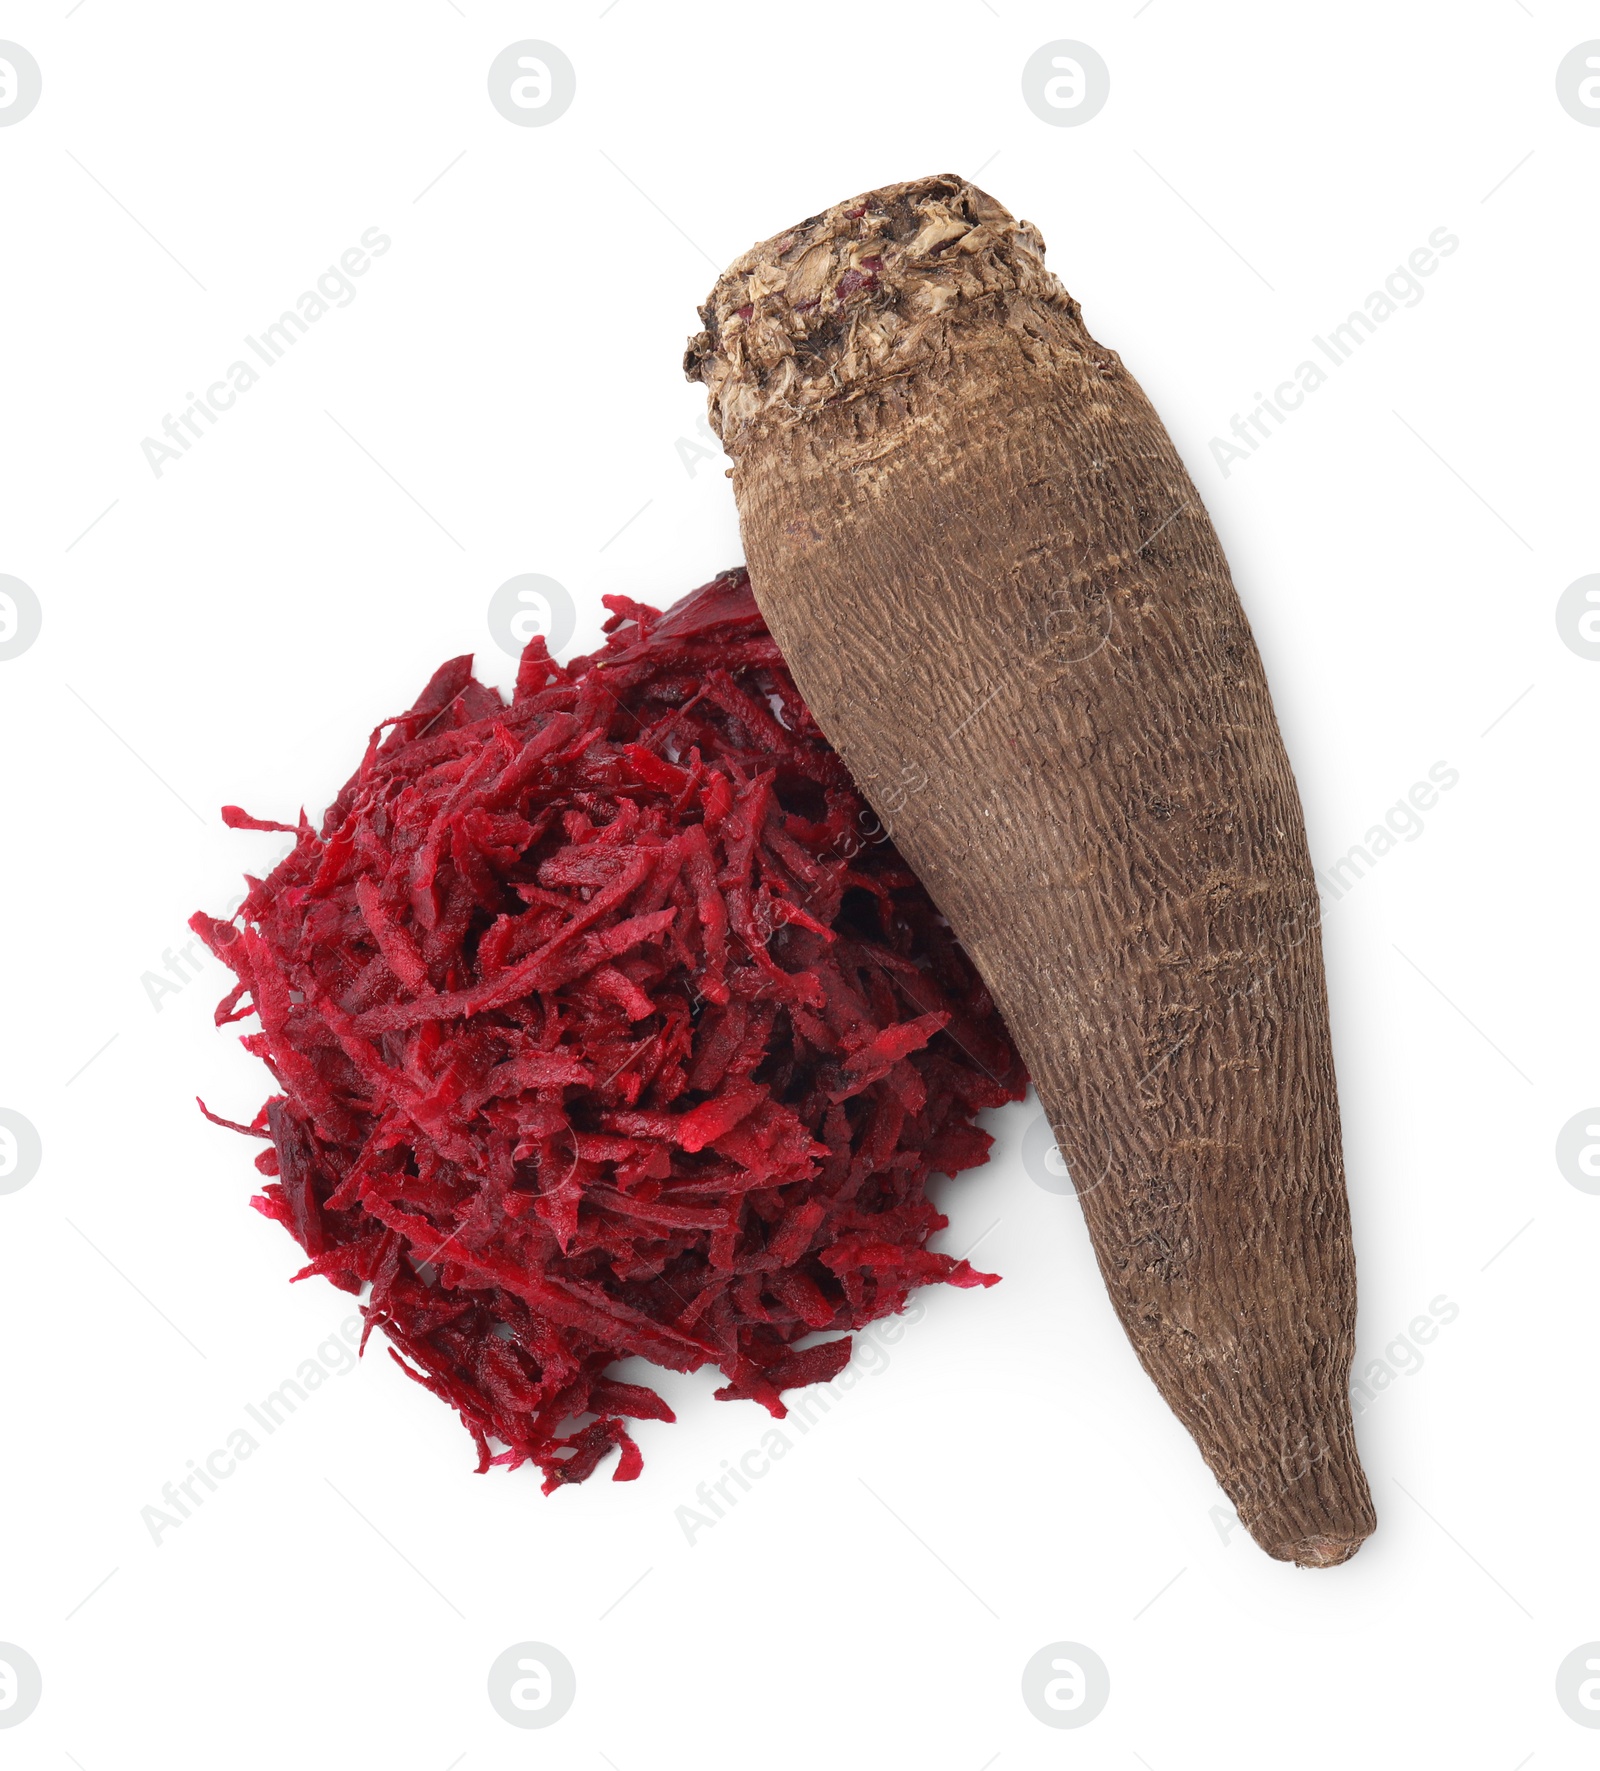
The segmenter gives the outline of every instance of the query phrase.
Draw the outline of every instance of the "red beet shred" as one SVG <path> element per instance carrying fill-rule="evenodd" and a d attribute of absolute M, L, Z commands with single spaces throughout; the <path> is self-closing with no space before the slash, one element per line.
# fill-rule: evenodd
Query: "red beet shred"
<path fill-rule="evenodd" d="M 252 1203 L 296 1237 L 313 1273 L 356 1295 L 407 1373 L 457 1409 L 477 1444 L 480 1465 L 538 1463 L 546 1490 L 588 1478 L 615 1444 L 618 1481 L 637 1476 L 642 1459 L 623 1419 L 674 1419 L 655 1391 L 605 1375 L 631 1354 L 681 1372 L 715 1364 L 729 1380 L 717 1398 L 752 1398 L 782 1416 L 781 1391 L 833 1378 L 849 1360 L 850 1336 L 796 1346 L 817 1331 L 850 1331 L 900 1309 L 915 1286 L 994 1282 L 926 1243 L 947 1221 L 925 1197 L 926 1178 L 984 1163 L 991 1140 L 973 1117 L 1023 1094 L 1024 1070 L 970 961 L 871 815 L 801 700 L 740 571 L 716 579 L 665 613 L 613 596 L 604 648 L 563 668 L 536 637 L 522 658 L 513 704 L 472 678 L 470 656 L 441 666 L 410 712 L 380 728 L 317 832 L 223 812 L 233 826 L 295 830 L 295 850 L 251 891 L 232 924 L 198 914 L 191 924 L 239 981 L 216 1011 L 219 1026 L 255 1013 L 262 1029 L 242 1038 L 280 1086 L 247 1130 L 271 1140 L 256 1166 L 274 1178 Z"/>

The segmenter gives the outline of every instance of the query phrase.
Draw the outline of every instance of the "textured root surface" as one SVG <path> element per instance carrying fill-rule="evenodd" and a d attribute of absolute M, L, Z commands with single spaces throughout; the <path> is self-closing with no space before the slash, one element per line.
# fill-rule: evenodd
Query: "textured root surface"
<path fill-rule="evenodd" d="M 1200 498 L 1143 392 L 1043 266 L 1041 241 L 980 190 L 945 176 L 854 198 L 750 250 L 717 283 L 687 356 L 730 450 L 753 588 L 809 705 L 984 975 L 1037 1084 L 1073 1176 L 1112 1301 L 1143 1363 L 1268 1553 L 1316 1566 L 1344 1559 L 1375 1524 L 1347 1402 L 1356 1292 L 1314 885 L 1298 799 L 1254 642 Z"/>

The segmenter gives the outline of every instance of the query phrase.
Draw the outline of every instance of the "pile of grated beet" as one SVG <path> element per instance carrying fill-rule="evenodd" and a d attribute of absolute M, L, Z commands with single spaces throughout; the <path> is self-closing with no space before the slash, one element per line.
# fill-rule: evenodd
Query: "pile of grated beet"
<path fill-rule="evenodd" d="M 643 1461 L 623 1419 L 674 1419 L 655 1391 L 605 1374 L 633 1354 L 677 1371 L 721 1367 L 720 1399 L 752 1398 L 782 1416 L 781 1391 L 833 1378 L 850 1358 L 849 1334 L 797 1348 L 817 1331 L 847 1331 L 899 1310 L 917 1285 L 994 1283 L 926 1242 L 947 1223 L 925 1196 L 927 1177 L 984 1163 L 991 1142 L 974 1115 L 1023 1095 L 1024 1069 L 975 970 L 870 813 L 802 702 L 739 570 L 698 589 L 666 613 L 612 596 L 605 648 L 563 668 L 536 638 L 522 658 L 513 704 L 472 678 L 470 656 L 443 665 L 409 713 L 381 727 L 317 832 L 223 811 L 232 827 L 292 831 L 297 845 L 227 923 L 199 914 L 191 924 L 239 981 L 216 1011 L 219 1026 L 255 1013 L 262 1029 L 243 1038 L 282 1088 L 242 1130 L 271 1139 L 256 1165 L 273 1179 L 253 1204 L 288 1229 L 311 1258 L 304 1270 L 358 1295 L 404 1370 L 458 1410 L 478 1446 L 479 1465 L 538 1463 L 546 1490 L 588 1478 L 615 1444 L 617 1481 L 636 1477 Z"/>

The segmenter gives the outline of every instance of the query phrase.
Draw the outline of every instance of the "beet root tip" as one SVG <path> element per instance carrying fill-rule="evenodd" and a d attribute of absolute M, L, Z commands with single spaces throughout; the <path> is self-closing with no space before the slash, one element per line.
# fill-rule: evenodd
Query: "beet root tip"
<path fill-rule="evenodd" d="M 1240 1518 L 1259 1547 L 1274 1559 L 1304 1568 L 1335 1568 L 1351 1559 L 1377 1527 L 1369 1490 L 1358 1464 L 1335 1451 L 1304 1471 L 1297 1482 L 1261 1507 L 1240 1507 Z"/>
<path fill-rule="evenodd" d="M 1355 1555 L 1365 1541 L 1368 1534 L 1364 1532 L 1358 1535 L 1345 1536 L 1323 1535 L 1268 1547 L 1268 1553 L 1277 1559 L 1292 1562 L 1301 1568 L 1327 1568 L 1341 1565 Z"/>

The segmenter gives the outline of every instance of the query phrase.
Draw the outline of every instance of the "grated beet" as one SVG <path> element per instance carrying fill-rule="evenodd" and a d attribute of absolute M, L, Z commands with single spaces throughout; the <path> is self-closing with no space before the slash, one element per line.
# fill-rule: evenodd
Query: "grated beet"
<path fill-rule="evenodd" d="M 244 1130 L 271 1140 L 256 1166 L 273 1178 L 253 1204 L 289 1230 L 311 1259 L 303 1269 L 358 1295 L 403 1370 L 458 1410 L 477 1444 L 480 1465 L 539 1463 L 546 1490 L 589 1477 L 614 1445 L 622 1481 L 642 1466 L 623 1419 L 673 1419 L 653 1390 L 604 1375 L 630 1354 L 682 1372 L 714 1363 L 729 1380 L 716 1396 L 757 1400 L 781 1417 L 781 1391 L 831 1379 L 849 1361 L 850 1336 L 797 1348 L 813 1332 L 851 1330 L 900 1309 L 915 1286 L 995 1282 L 926 1243 L 946 1222 L 925 1196 L 926 1178 L 985 1162 L 990 1141 L 973 1116 L 1022 1095 L 1027 1078 L 975 969 L 870 814 L 803 704 L 739 570 L 711 582 L 666 613 L 614 596 L 603 650 L 561 667 L 537 637 L 523 655 L 513 704 L 472 678 L 470 656 L 441 666 L 411 711 L 378 732 L 317 832 L 223 809 L 230 826 L 295 832 L 297 845 L 227 923 L 197 914 L 191 925 L 239 980 L 217 1009 L 218 1025 L 255 1013 L 262 1029 L 242 1038 L 282 1088 Z"/>

